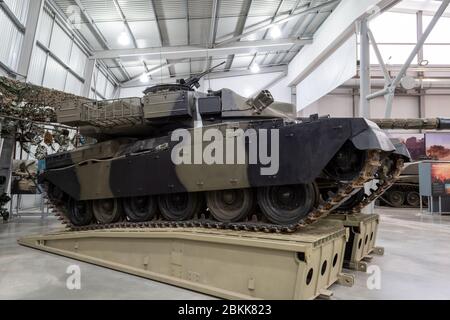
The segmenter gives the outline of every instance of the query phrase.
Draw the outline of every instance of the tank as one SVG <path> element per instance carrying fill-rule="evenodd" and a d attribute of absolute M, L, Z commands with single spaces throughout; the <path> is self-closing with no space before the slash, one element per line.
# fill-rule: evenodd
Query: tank
<path fill-rule="evenodd" d="M 11 194 L 16 195 L 31 194 L 35 194 L 39 193 L 39 190 L 36 179 L 37 175 L 37 160 L 13 160 L 12 170 L 11 189 Z"/>
<path fill-rule="evenodd" d="M 19 87 L 19 94 L 10 96 L 22 105 L 33 106 L 29 121 L 47 121 L 77 128 L 86 143 L 75 150 L 47 156 L 39 178 L 57 214 L 73 230 L 84 230 L 123 227 L 200 227 L 269 232 L 294 232 L 325 217 L 332 212 L 358 213 L 363 207 L 380 197 L 397 180 L 404 162 L 410 161 L 409 153 L 404 146 L 390 139 L 375 122 L 361 118 L 336 118 L 312 116 L 304 119 L 296 118 L 293 105 L 274 101 L 270 91 L 264 90 L 248 99 L 228 89 L 204 92 L 198 91 L 200 78 L 208 72 L 173 84 L 153 86 L 144 91 L 144 98 L 132 98 L 103 101 L 94 101 L 34 86 L 5 81 L 7 94 L 13 86 Z M 364 185 L 372 181 L 378 182 L 368 195 L 363 192 Z M 20 109 L 12 108 L 14 112 L 24 112 Z M 6 88 L 1 80 L 0 89 Z"/>
<path fill-rule="evenodd" d="M 228 89 L 202 93 L 197 90 L 202 74 L 173 84 L 153 86 L 144 91 L 144 97 L 92 102 L 71 101 L 55 111 L 59 123 L 79 127 L 81 134 L 96 141 L 73 151 L 47 156 L 45 169 L 39 181 L 46 185 L 48 195 L 62 219 L 72 230 L 87 230 L 120 226 L 139 227 L 184 227 L 188 226 L 271 232 L 293 232 L 326 216 L 336 210 L 354 210 L 365 201 L 352 201 L 366 183 L 376 178 L 381 181 L 378 189 L 383 190 L 399 173 L 404 161 L 409 161 L 409 153 L 397 149 L 385 133 L 372 121 L 360 118 L 320 118 L 315 116 L 305 119 L 296 119 L 293 105 L 274 101 L 269 91 L 263 90 L 249 100 Z"/>
<path fill-rule="evenodd" d="M 389 206 L 398 208 L 403 207 L 416 208 L 420 207 L 419 177 L 419 162 L 415 162 L 411 163 L 408 163 L 395 183 L 380 199 L 381 204 Z M 422 197 L 422 204 L 426 207 L 428 203 L 427 197 Z"/>

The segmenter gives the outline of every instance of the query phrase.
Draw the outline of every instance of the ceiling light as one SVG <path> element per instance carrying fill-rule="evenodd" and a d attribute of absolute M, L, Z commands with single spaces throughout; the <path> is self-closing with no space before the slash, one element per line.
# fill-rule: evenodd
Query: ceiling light
<path fill-rule="evenodd" d="M 126 46 L 130 44 L 130 42 L 131 42 L 129 37 L 126 32 L 122 32 L 119 36 L 118 39 L 118 43 L 121 45 Z"/>
<path fill-rule="evenodd" d="M 255 63 L 250 67 L 250 71 L 253 73 L 259 73 L 260 71 L 260 66 L 256 63 Z"/>
<path fill-rule="evenodd" d="M 277 26 L 275 26 L 270 29 L 270 34 L 271 38 L 275 39 L 280 38 L 282 34 L 280 28 Z"/>
<path fill-rule="evenodd" d="M 149 76 L 145 73 L 141 75 L 140 78 L 140 82 L 143 83 L 147 83 L 149 80 Z"/>

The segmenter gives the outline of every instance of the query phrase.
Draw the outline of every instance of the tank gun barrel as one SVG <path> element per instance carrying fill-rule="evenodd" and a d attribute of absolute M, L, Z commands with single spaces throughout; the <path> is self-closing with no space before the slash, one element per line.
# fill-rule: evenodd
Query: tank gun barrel
<path fill-rule="evenodd" d="M 426 119 L 369 119 L 374 122 L 382 129 L 393 129 L 416 130 L 450 130 L 450 119 L 444 118 L 430 118 Z"/>

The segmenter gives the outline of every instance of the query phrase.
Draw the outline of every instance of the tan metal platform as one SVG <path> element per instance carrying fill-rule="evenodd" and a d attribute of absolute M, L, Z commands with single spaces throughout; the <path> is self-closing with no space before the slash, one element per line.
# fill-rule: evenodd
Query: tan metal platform
<path fill-rule="evenodd" d="M 330 215 L 327 219 L 342 221 L 345 227 L 349 228 L 349 233 L 350 235 L 349 240 L 346 246 L 344 265 L 347 268 L 365 272 L 367 271 L 367 264 L 372 258 L 371 254 L 382 255 L 384 254 L 384 248 L 380 247 L 376 247 L 376 241 L 379 223 L 380 218 L 378 214 L 364 214 L 352 214 L 348 215 L 340 214 Z"/>
<path fill-rule="evenodd" d="M 19 244 L 158 281 L 227 299 L 313 299 L 321 295 L 326 296 L 332 293 L 327 289 L 336 282 L 346 285 L 353 285 L 353 277 L 342 273 L 345 245 L 348 238 L 348 232 L 341 222 L 334 220 L 323 220 L 299 233 L 286 235 L 202 229 L 117 229 L 108 231 L 62 232 L 44 235 L 28 236 L 18 240 Z"/>

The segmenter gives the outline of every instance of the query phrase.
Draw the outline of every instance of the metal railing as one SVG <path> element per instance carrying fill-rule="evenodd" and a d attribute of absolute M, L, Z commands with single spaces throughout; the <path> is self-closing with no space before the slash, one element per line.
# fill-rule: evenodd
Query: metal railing
<path fill-rule="evenodd" d="M 141 123 L 143 119 L 143 111 L 140 98 L 126 98 L 124 99 L 107 100 L 85 103 L 83 106 L 82 118 L 94 126 L 107 127 L 126 125 L 131 125 Z"/>

